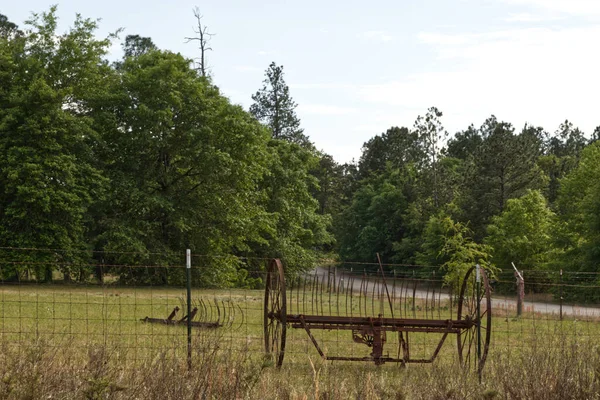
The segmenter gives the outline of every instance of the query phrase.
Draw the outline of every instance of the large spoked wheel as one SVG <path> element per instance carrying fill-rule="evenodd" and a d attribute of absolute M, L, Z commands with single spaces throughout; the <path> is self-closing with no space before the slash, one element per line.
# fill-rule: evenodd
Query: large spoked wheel
<path fill-rule="evenodd" d="M 491 290 L 488 277 L 484 269 L 480 268 L 481 278 L 481 283 L 479 297 L 477 294 L 476 267 L 472 267 L 467 272 L 461 287 L 457 314 L 458 320 L 472 321 L 471 327 L 458 333 L 457 338 L 458 354 L 460 363 L 466 368 L 475 369 L 480 373 L 484 367 L 489 349 L 491 336 L 492 309 L 491 306 Z M 478 303 L 480 306 L 480 318 L 478 318 L 477 309 Z M 478 325 L 480 328 L 480 340 L 478 337 Z M 479 339 L 481 343 L 480 352 L 478 350 Z"/>
<path fill-rule="evenodd" d="M 270 263 L 267 271 L 264 304 L 264 330 L 265 350 L 275 363 L 277 367 L 281 366 L 283 361 L 286 341 L 286 298 L 285 281 L 283 267 L 279 259 L 273 259 Z"/>

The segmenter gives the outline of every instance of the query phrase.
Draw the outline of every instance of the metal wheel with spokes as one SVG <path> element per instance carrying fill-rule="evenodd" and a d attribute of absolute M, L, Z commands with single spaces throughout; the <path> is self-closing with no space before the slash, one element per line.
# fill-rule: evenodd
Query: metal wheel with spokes
<path fill-rule="evenodd" d="M 277 367 L 281 366 L 283 361 L 286 341 L 286 293 L 284 271 L 280 259 L 272 259 L 269 264 L 266 277 L 266 282 L 264 302 L 264 330 L 265 350 L 275 363 Z"/>
<path fill-rule="evenodd" d="M 460 364 L 467 368 L 477 369 L 479 374 L 484 367 L 489 349 L 491 336 L 492 311 L 491 304 L 491 289 L 487 275 L 483 268 L 480 269 L 481 279 L 481 289 L 478 297 L 476 287 L 476 267 L 472 267 L 467 272 L 462 284 L 458 301 L 458 309 L 457 316 L 458 320 L 465 320 L 474 322 L 471 327 L 458 333 L 457 338 L 458 355 Z M 478 325 L 481 329 L 481 351 L 478 355 Z M 478 304 L 480 307 L 480 315 L 478 319 L 477 308 Z"/>

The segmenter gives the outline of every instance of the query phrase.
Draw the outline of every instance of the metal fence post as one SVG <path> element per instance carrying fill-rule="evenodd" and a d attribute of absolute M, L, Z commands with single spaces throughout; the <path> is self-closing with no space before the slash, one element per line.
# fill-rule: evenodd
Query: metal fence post
<path fill-rule="evenodd" d="M 561 322 L 563 318 L 563 271 L 564 270 L 560 269 L 560 318 Z"/>
<path fill-rule="evenodd" d="M 192 332 L 191 303 L 191 250 L 187 248 L 186 253 L 186 272 L 187 294 L 187 351 L 187 355 L 188 369 L 191 370 L 192 366 Z"/>
<path fill-rule="evenodd" d="M 477 327 L 477 364 L 479 383 L 481 383 L 482 377 L 482 370 L 480 365 L 481 357 L 481 312 L 480 308 L 481 300 L 480 302 L 481 296 L 481 278 L 480 265 L 476 263 L 476 274 L 477 306 L 477 322 L 478 320 Z"/>

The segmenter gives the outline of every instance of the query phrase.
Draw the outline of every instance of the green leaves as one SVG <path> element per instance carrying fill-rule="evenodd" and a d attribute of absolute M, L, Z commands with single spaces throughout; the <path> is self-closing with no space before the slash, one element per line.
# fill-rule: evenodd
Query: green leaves
<path fill-rule="evenodd" d="M 97 22 L 78 16 L 68 32 L 58 36 L 55 6 L 49 12 L 31 15 L 28 34 L 23 34 L 5 18 L 0 18 L 0 239 L 3 246 L 52 248 L 61 249 L 61 261 L 70 262 L 87 259 L 90 255 L 81 250 L 93 248 L 102 264 L 142 263 L 164 265 L 178 264 L 185 249 L 208 256 L 194 279 L 205 286 L 256 285 L 256 278 L 248 276 L 236 255 L 281 256 L 297 271 L 312 267 L 321 249 L 332 244 L 330 216 L 322 212 L 313 194 L 320 192 L 318 180 L 310 173 L 317 168 L 320 159 L 310 150 L 289 142 L 309 143 L 301 131 L 281 68 L 274 65 L 268 75 L 272 91 L 265 89 L 263 107 L 276 95 L 274 112 L 267 111 L 276 137 L 288 140 L 269 140 L 269 132 L 254 117 L 222 96 L 217 88 L 191 68 L 191 62 L 180 55 L 157 49 L 151 39 L 135 35 L 125 38 L 125 58 L 111 65 L 104 58 L 111 40 L 94 38 Z M 172 283 L 182 279 L 176 272 L 166 272 L 115 270 L 124 281 Z M 52 264 L 37 274 L 51 276 Z M 45 259 L 57 262 L 51 253 Z"/>
<path fill-rule="evenodd" d="M 127 57 L 118 69 L 119 78 L 111 92 L 120 94 L 108 108 L 118 116 L 105 129 L 105 149 L 106 171 L 111 180 L 112 195 L 104 206 L 104 223 L 99 227 L 102 246 L 114 247 L 111 237 L 138 247 L 140 242 L 148 252 L 163 251 L 174 256 L 187 247 L 200 254 L 229 254 L 245 246 L 246 241 L 255 234 L 251 221 L 262 212 L 256 204 L 260 199 L 257 186 L 265 170 L 267 135 L 263 128 L 238 106 L 233 106 L 208 82 L 191 69 L 189 61 L 176 54 L 155 50 Z M 203 275 L 202 282 L 208 285 L 225 285 L 236 276 L 224 272 L 235 264 L 209 262 L 208 268 L 223 268 L 224 274 L 214 273 Z M 131 235 L 124 240 L 122 234 Z M 122 233 L 115 236 L 114 230 Z"/>
<path fill-rule="evenodd" d="M 548 264 L 556 256 L 556 252 L 553 248 L 553 234 L 556 230 L 556 216 L 549 208 L 541 192 L 529 190 L 524 196 L 517 199 L 508 200 L 505 210 L 498 216 L 493 217 L 492 222 L 487 229 L 486 243 L 492 246 L 494 263 L 504 268 L 509 268 L 512 262 L 517 263 L 521 269 L 533 270 L 546 268 Z"/>
<path fill-rule="evenodd" d="M 585 148 L 582 153 L 579 165 L 566 177 L 562 180 L 558 200 L 558 204 L 562 227 L 559 245 L 566 251 L 562 261 L 569 269 L 591 271 L 597 271 L 600 259 L 600 143 L 596 141 Z"/>
<path fill-rule="evenodd" d="M 269 129 L 274 139 L 286 140 L 298 144 L 310 147 L 310 143 L 300 127 L 300 121 L 296 115 L 295 110 L 297 106 L 289 94 L 289 88 L 284 80 L 283 66 L 277 66 L 273 61 L 269 66 L 265 73 L 265 79 L 263 82 L 263 87 L 252 96 L 255 103 L 250 107 L 250 113 L 258 120 L 264 123 Z"/>
<path fill-rule="evenodd" d="M 96 195 L 105 182 L 101 172 L 96 168 L 92 149 L 96 135 L 86 114 L 91 83 L 99 87 L 107 71 L 103 66 L 102 58 L 109 44 L 107 40 L 94 39 L 95 23 L 78 17 L 73 28 L 66 34 L 56 35 L 55 9 L 33 17 L 28 23 L 31 29 L 26 34 L 0 39 L 0 62 L 11 71 L 2 77 L 5 91 L 0 97 L 0 187 L 0 241 L 6 246 L 62 249 L 64 262 L 77 262 L 79 251 L 86 248 L 84 221 L 88 210 L 97 199 Z M 57 261 L 51 253 L 39 256 L 48 261 Z"/>

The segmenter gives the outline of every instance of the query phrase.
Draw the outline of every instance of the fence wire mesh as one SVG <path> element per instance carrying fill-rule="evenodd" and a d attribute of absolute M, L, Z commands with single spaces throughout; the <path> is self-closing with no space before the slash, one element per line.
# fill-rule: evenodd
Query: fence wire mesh
<path fill-rule="evenodd" d="M 3 353 L 26 352 L 33 342 L 58 355 L 64 354 L 73 364 L 89 359 L 91 350 L 106 348 L 127 368 L 133 368 L 161 357 L 184 363 L 188 356 L 187 319 L 192 321 L 192 363 L 199 362 L 208 355 L 219 354 L 246 360 L 265 360 L 265 276 L 269 259 L 225 257 L 234 261 L 232 287 L 215 289 L 206 287 L 215 273 L 215 257 L 192 255 L 192 316 L 187 315 L 184 254 L 180 255 L 181 262 L 162 263 L 160 254 L 156 258 L 128 253 L 126 263 L 117 262 L 122 254 L 94 253 L 94 262 L 62 262 L 60 252 L 44 249 L 0 249 L 0 345 Z M 328 317 L 378 317 L 425 321 L 445 321 L 458 319 L 458 285 L 444 280 L 444 272 L 437 267 L 398 265 L 384 265 L 385 275 L 378 273 L 376 264 L 356 263 L 343 264 L 323 261 L 322 266 L 311 272 L 286 276 L 287 292 L 285 312 L 290 316 L 309 315 Z M 521 315 L 517 315 L 517 288 L 514 270 L 507 267 L 491 278 L 491 336 L 488 359 L 507 356 L 533 346 L 552 346 L 557 338 L 567 338 L 572 342 L 597 343 L 600 338 L 599 274 L 591 272 L 523 271 L 525 294 Z M 325 355 L 368 359 L 373 350 L 369 338 L 349 329 L 313 329 L 310 336 L 306 329 L 288 324 L 285 340 L 285 364 L 304 364 L 319 357 L 315 340 Z M 396 330 L 385 334 L 384 357 L 401 359 L 404 341 L 410 341 L 410 358 L 428 360 L 440 344 L 441 332 L 405 331 L 401 336 Z M 454 363 L 459 357 L 460 340 L 453 331 L 440 348 L 438 358 Z"/>

